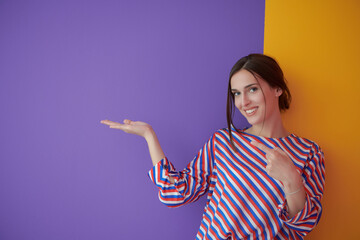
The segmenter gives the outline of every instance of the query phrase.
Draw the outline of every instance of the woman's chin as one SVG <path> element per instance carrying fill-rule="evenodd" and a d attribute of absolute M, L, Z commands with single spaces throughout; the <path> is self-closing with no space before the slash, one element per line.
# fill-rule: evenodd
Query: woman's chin
<path fill-rule="evenodd" d="M 253 127 L 257 125 L 262 124 L 263 121 L 258 120 L 260 119 L 254 118 L 247 118 L 248 123 L 253 126 Z"/>

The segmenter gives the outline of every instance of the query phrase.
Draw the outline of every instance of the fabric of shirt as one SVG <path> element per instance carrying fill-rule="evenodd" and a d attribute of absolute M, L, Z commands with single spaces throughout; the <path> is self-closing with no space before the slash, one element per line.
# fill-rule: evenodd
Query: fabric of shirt
<path fill-rule="evenodd" d="M 294 134 L 281 138 L 266 138 L 232 130 L 233 140 L 237 150 L 231 148 L 228 129 L 221 129 L 214 133 L 203 147 L 183 171 L 177 172 L 171 162 L 166 157 L 157 163 L 149 172 L 149 176 L 159 189 L 159 200 L 169 207 L 177 207 L 195 201 L 207 192 L 207 200 L 200 227 L 195 239 L 301 239 L 316 226 L 321 216 L 322 210 L 321 200 L 323 195 L 325 176 L 324 156 L 319 146 L 312 141 L 299 137 Z M 305 207 L 293 217 L 289 218 L 286 206 L 286 197 L 282 183 L 268 175 L 266 171 L 267 162 L 265 153 L 250 143 L 252 141 L 257 141 L 271 148 L 277 147 L 283 150 L 291 159 L 302 178 L 306 195 Z M 170 177 L 174 179 L 174 184 L 170 182 Z"/>

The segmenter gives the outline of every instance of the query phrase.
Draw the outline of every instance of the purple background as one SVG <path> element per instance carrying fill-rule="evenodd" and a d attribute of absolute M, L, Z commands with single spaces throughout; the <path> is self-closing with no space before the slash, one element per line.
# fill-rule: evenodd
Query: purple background
<path fill-rule="evenodd" d="M 242 0 L 214 1 L 73 1 L 19 1 L 1 0 L 0 5 L 0 228 L 0 240 L 34 239 L 38 240 L 57 239 L 194 239 L 200 223 L 206 197 L 195 203 L 175 209 L 169 209 L 158 200 L 157 190 L 146 174 L 152 166 L 145 141 L 138 136 L 128 135 L 100 124 L 101 119 L 121 121 L 125 118 L 149 122 L 157 132 L 165 153 L 178 169 L 184 168 L 215 130 L 226 127 L 225 109 L 228 72 L 237 59 L 251 52 L 263 52 L 264 15 L 265 1 Z M 243 120 L 237 120 L 239 127 L 244 124 Z"/>

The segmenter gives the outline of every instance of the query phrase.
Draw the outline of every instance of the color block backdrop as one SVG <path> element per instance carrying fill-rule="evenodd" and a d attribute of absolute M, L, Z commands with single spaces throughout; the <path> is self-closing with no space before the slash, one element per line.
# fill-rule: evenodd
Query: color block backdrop
<path fill-rule="evenodd" d="M 358 149 L 360 130 L 360 93 L 359 69 L 360 65 L 360 14 L 360 2 L 355 0 L 333 1 L 306 1 L 266 0 L 264 48 L 264 53 L 276 56 L 283 68 L 287 76 L 293 96 L 293 105 L 289 112 L 284 115 L 286 124 L 288 128 L 319 143 L 325 152 L 326 164 L 326 184 L 323 202 L 324 212 L 318 227 L 309 235 L 308 239 L 360 239 L 359 217 L 360 213 L 359 174 L 360 165 Z"/>
<path fill-rule="evenodd" d="M 177 209 L 168 209 L 159 202 L 156 189 L 147 176 L 151 163 L 144 140 L 136 136 L 130 136 L 100 124 L 100 120 L 108 119 L 121 121 L 125 118 L 147 121 L 153 125 L 167 155 L 180 170 L 186 165 L 215 130 L 226 126 L 225 109 L 227 80 L 230 69 L 237 59 L 250 52 L 263 52 L 264 15 L 265 0 L 253 1 L 157 1 L 136 0 L 128 1 L 86 1 L 76 0 L 60 1 L 50 0 L 20 1 L 1 0 L 0 5 L 0 240 L 151 239 L 193 239 L 200 224 L 205 198 L 194 204 Z M 239 117 L 238 126 L 246 124 Z"/>

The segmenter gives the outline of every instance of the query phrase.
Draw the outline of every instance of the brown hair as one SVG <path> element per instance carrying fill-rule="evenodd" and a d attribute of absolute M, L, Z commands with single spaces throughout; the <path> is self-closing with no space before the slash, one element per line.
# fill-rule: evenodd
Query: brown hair
<path fill-rule="evenodd" d="M 248 71 L 256 77 L 260 77 L 272 87 L 281 89 L 282 93 L 279 98 L 279 109 L 282 111 L 286 111 L 290 106 L 291 98 L 291 94 L 288 88 L 282 71 L 280 67 L 276 61 L 272 58 L 263 54 L 250 54 L 242 58 L 235 63 L 230 72 L 229 77 L 227 99 L 227 105 L 226 109 L 227 121 L 228 128 L 231 145 L 236 149 L 234 145 L 231 130 L 231 126 L 233 126 L 234 99 L 233 93 L 231 91 L 231 79 L 234 74 L 243 69 Z"/>

